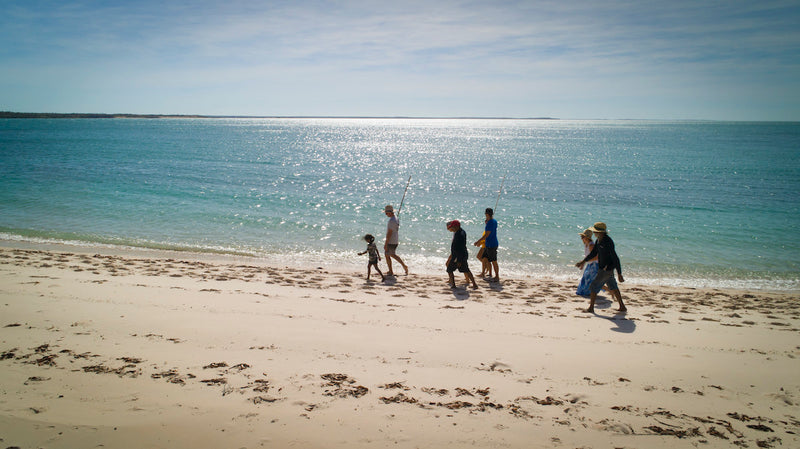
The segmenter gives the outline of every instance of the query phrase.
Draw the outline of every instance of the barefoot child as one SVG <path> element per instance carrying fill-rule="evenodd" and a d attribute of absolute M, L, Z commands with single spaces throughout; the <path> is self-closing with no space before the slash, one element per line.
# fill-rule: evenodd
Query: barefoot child
<path fill-rule="evenodd" d="M 368 269 L 367 276 L 367 280 L 369 280 L 371 273 L 371 269 L 373 265 L 378 273 L 381 277 L 382 281 L 385 280 L 385 277 L 380 270 L 378 266 L 378 262 L 380 259 L 379 253 L 377 247 L 374 243 L 374 237 L 370 234 L 364 235 L 364 240 L 368 243 L 366 251 L 357 254 L 362 255 L 369 253 Z"/>

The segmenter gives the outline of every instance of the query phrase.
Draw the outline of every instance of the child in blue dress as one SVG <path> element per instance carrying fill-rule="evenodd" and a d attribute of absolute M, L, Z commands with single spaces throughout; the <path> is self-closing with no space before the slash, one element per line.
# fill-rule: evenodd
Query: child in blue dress
<path fill-rule="evenodd" d="M 585 297 L 589 297 L 591 292 L 589 287 L 596 276 L 598 272 L 597 256 L 584 265 L 584 269 L 576 294 Z M 586 229 L 583 233 L 579 234 L 581 236 L 585 249 L 585 256 L 588 256 L 591 252 L 594 246 L 594 242 L 592 240 L 593 233 L 590 229 Z"/>

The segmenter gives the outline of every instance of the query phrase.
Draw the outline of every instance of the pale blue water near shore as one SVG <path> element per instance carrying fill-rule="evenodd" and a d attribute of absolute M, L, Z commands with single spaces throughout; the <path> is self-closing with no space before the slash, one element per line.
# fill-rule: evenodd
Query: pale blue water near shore
<path fill-rule="evenodd" d="M 401 254 L 416 272 L 441 272 L 451 237 L 443 225 L 448 219 L 461 219 L 471 241 L 482 233 L 484 207 L 494 207 L 503 177 L 507 177 L 495 216 L 500 223 L 500 264 L 505 275 L 577 279 L 578 271 L 572 265 L 584 255 L 578 233 L 596 221 L 607 222 L 629 282 L 705 287 L 729 287 L 800 290 L 800 123 L 657 122 L 641 121 L 353 119 L 0 119 L 0 239 L 175 249 L 215 253 L 244 254 L 274 262 L 364 267 L 366 259 L 355 254 L 366 247 L 361 238 L 367 232 L 377 235 L 381 247 L 386 224 L 382 209 L 385 204 L 399 205 L 409 175 L 411 180 L 401 215 Z"/>

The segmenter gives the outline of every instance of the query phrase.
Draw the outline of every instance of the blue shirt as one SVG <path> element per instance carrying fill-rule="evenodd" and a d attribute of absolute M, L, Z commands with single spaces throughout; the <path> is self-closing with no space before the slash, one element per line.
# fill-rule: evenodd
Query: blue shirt
<path fill-rule="evenodd" d="M 485 240 L 485 244 L 487 248 L 495 248 L 499 247 L 499 243 L 497 235 L 498 222 L 493 218 L 486 222 L 485 231 L 490 233 Z"/>

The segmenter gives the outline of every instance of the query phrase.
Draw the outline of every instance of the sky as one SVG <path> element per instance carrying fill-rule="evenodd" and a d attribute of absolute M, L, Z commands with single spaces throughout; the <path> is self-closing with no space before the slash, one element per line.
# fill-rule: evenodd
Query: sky
<path fill-rule="evenodd" d="M 570 119 L 800 120 L 800 0 L 595 0 L 486 0 L 343 0 L 339 1 L 181 0 L 5 0 L 0 15 L 0 110 L 21 112 L 171 114 L 262 116 L 546 117 Z"/>

